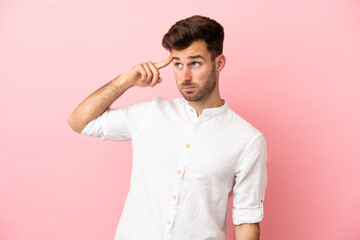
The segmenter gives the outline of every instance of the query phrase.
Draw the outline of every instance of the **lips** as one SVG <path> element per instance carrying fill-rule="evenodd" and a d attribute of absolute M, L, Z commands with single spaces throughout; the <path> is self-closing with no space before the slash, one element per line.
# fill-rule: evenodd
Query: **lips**
<path fill-rule="evenodd" d="M 182 89 L 188 91 L 188 90 L 192 90 L 195 89 L 195 86 L 183 86 Z"/>

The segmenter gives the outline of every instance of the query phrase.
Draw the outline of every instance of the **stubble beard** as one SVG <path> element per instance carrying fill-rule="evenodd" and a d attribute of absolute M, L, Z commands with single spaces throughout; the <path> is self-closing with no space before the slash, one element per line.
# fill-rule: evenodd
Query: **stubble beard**
<path fill-rule="evenodd" d="M 216 78 L 215 65 L 213 65 L 211 74 L 210 75 L 204 86 L 200 89 L 199 90 L 197 94 L 193 96 L 190 96 L 185 93 L 181 90 L 180 91 L 185 100 L 192 102 L 199 101 L 203 99 L 207 96 L 213 92 L 216 86 Z M 196 83 L 195 85 L 190 82 L 186 82 L 182 84 L 181 85 L 180 87 L 188 86 L 192 86 L 198 89 L 199 86 Z"/>

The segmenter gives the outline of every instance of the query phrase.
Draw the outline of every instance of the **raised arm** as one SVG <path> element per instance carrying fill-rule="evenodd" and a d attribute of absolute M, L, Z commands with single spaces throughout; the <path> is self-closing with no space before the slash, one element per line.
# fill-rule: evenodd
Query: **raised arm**
<path fill-rule="evenodd" d="M 146 87 L 150 86 L 153 87 L 162 81 L 158 70 L 168 65 L 172 60 L 171 56 L 161 62 L 157 63 L 148 62 L 137 65 L 127 72 L 123 73 L 97 90 L 80 103 L 68 118 L 68 123 L 75 132 L 81 133 L 88 123 L 99 116 L 107 110 L 114 101 L 118 98 L 128 89 L 134 86 Z"/>

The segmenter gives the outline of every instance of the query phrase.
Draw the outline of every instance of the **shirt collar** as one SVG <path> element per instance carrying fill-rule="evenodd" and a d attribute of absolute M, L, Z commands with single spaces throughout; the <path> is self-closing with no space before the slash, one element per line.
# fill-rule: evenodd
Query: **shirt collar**
<path fill-rule="evenodd" d="M 214 108 L 205 108 L 200 116 L 211 116 L 220 114 L 224 112 L 228 109 L 228 105 L 226 101 L 222 99 L 224 103 L 222 106 Z M 188 104 L 188 102 L 184 99 L 183 99 L 185 103 L 186 109 L 187 112 L 191 114 L 195 114 L 196 116 L 196 110 Z"/>

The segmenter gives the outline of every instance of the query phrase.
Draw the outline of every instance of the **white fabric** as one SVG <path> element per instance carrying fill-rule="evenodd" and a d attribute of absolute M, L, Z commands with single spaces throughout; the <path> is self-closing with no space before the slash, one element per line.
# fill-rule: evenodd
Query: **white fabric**
<path fill-rule="evenodd" d="M 167 239 L 178 240 L 182 239 L 191 240 L 226 240 L 228 228 L 228 199 L 233 193 L 233 224 L 260 222 L 263 218 L 263 203 L 267 181 L 266 163 L 267 157 L 265 139 L 261 133 L 231 110 L 226 103 L 221 107 L 204 109 L 203 113 L 198 118 L 195 110 L 182 98 L 169 101 L 159 98 L 155 98 L 150 101 L 129 106 L 125 108 L 111 109 L 89 123 L 81 134 L 100 137 L 101 140 L 132 140 L 133 150 L 133 161 L 130 188 L 116 233 L 115 240 L 154 240 Z"/>

